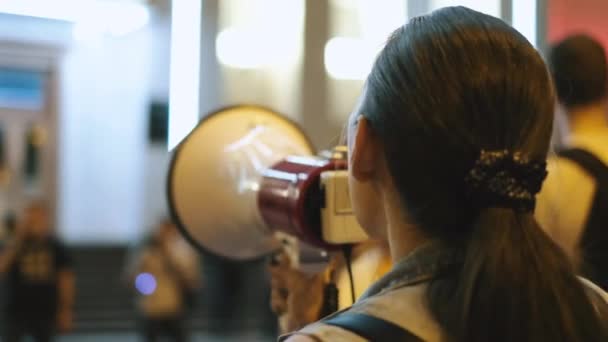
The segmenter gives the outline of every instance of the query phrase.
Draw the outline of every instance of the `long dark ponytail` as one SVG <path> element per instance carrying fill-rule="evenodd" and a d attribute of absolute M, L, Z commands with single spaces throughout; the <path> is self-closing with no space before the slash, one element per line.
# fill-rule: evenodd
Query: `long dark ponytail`
<path fill-rule="evenodd" d="M 409 216 L 427 235 L 463 255 L 463 263 L 431 283 L 427 292 L 429 307 L 451 341 L 608 341 L 606 325 L 598 317 L 584 287 L 571 268 L 564 254 L 542 231 L 529 210 L 489 205 L 484 206 L 469 200 L 465 178 L 482 150 L 518 152 L 533 160 L 545 160 L 549 146 L 553 114 L 554 98 L 548 71 L 541 57 L 523 36 L 499 19 L 461 7 L 451 7 L 415 19 L 395 32 L 377 59 L 367 83 L 367 93 L 362 112 L 383 142 L 388 166 Z"/>

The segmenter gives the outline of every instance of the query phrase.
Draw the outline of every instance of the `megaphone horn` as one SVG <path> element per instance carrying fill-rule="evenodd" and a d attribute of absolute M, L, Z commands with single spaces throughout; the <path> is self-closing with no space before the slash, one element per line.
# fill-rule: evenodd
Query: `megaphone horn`
<path fill-rule="evenodd" d="M 225 108 L 206 116 L 197 126 L 176 148 L 171 162 L 167 183 L 167 192 L 170 211 L 176 223 L 188 240 L 201 249 L 227 258 L 243 260 L 260 257 L 280 248 L 280 244 L 274 237 L 274 232 L 281 231 L 317 247 L 329 249 L 344 241 L 335 238 L 337 233 L 342 236 L 343 227 L 358 226 L 350 209 L 344 158 L 326 158 L 313 156 L 314 149 L 308 138 L 296 124 L 277 113 L 260 106 L 244 105 Z"/>

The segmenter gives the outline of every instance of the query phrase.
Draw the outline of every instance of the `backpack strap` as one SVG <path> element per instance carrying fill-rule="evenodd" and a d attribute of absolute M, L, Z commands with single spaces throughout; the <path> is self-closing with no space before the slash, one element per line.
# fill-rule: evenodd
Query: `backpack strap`
<path fill-rule="evenodd" d="M 322 321 L 322 323 L 344 329 L 354 333 L 372 342 L 394 341 L 405 342 L 421 342 L 423 340 L 406 329 L 399 326 L 391 322 L 366 314 L 350 312 L 347 311 Z"/>
<path fill-rule="evenodd" d="M 605 321 L 608 320 L 608 303 L 600 294 L 595 291 L 593 291 L 592 298 L 592 302 L 600 318 Z"/>
<path fill-rule="evenodd" d="M 581 167 L 595 179 L 598 183 L 599 186 L 604 185 L 608 186 L 608 166 L 601 161 L 601 160 L 591 153 L 585 150 L 578 148 L 572 148 L 574 149 L 569 149 L 558 152 L 559 156 L 570 160 L 574 162 Z"/>
<path fill-rule="evenodd" d="M 559 155 L 574 162 L 585 170 L 589 175 L 593 177 L 596 183 L 595 192 L 591 207 L 583 230 L 578 245 L 580 249 L 582 262 L 580 266 L 581 273 L 590 279 L 595 283 L 604 289 L 608 290 L 608 192 L 608 166 L 590 152 L 580 149 L 571 149 L 560 152 Z"/>

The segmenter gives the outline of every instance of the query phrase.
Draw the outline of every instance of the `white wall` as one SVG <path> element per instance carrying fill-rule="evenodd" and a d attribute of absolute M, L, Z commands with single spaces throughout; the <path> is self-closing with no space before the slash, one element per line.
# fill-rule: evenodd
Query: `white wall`
<path fill-rule="evenodd" d="M 149 98 L 148 91 L 150 35 L 147 29 L 121 38 L 104 38 L 97 41 L 74 44 L 67 53 L 62 64 L 59 159 L 60 171 L 60 187 L 59 228 L 63 236 L 69 241 L 118 242 L 134 238 L 142 228 L 145 151 L 145 120 Z"/>
<path fill-rule="evenodd" d="M 146 145 L 144 168 L 143 214 L 141 226 L 145 230 L 149 229 L 162 217 L 168 215 L 166 195 L 166 178 L 171 155 L 165 145 Z M 159 101 L 168 101 L 169 91 L 170 40 L 170 16 L 168 12 L 162 17 L 158 18 L 150 27 L 150 33 L 153 38 L 150 43 L 150 72 L 149 83 L 151 99 Z"/>
<path fill-rule="evenodd" d="M 158 220 L 168 215 L 166 191 L 166 181 L 170 160 L 170 156 L 165 146 L 149 146 L 146 153 L 144 187 L 144 214 L 142 220 L 142 228 L 147 231 L 156 224 Z"/>
<path fill-rule="evenodd" d="M 154 223 L 156 219 L 166 213 L 164 182 L 169 156 L 164 147 L 150 147 L 147 142 L 147 123 L 148 107 L 151 99 L 164 100 L 168 99 L 169 45 L 169 19 L 154 17 L 146 28 L 123 37 L 101 37 L 87 41 L 75 41 L 72 36 L 72 25 L 64 22 L 0 15 L 0 39 L 19 42 L 26 42 L 63 47 L 64 53 L 59 65 L 58 154 L 58 182 L 57 225 L 59 232 L 69 243 L 124 243 L 140 237 L 143 230 Z"/>
<path fill-rule="evenodd" d="M 80 44 L 72 48 L 64 63 L 64 127 L 65 147 L 61 162 L 63 170 L 61 179 L 65 181 L 62 187 L 64 208 L 60 217 L 65 237 L 72 241 L 103 243 L 128 242 L 138 239 L 163 216 L 167 215 L 165 184 L 170 155 L 164 145 L 150 145 L 147 140 L 148 107 L 151 101 L 167 101 L 169 90 L 170 20 L 167 14 L 160 16 L 155 16 L 147 28 L 122 38 L 106 39 L 98 43 Z"/>
<path fill-rule="evenodd" d="M 71 39 L 71 25 L 66 22 L 37 18 L 23 17 L 5 14 L 0 13 L 0 39 L 20 42 L 37 43 L 48 45 L 65 46 Z"/>
<path fill-rule="evenodd" d="M 500 0 L 432 0 L 430 6 L 431 11 L 439 8 L 451 6 L 464 6 L 493 16 L 500 17 L 500 13 L 501 7 Z"/>
<path fill-rule="evenodd" d="M 235 29 L 240 32 L 248 34 L 232 44 L 226 52 L 230 52 L 234 63 L 235 59 L 243 60 L 252 59 L 261 64 L 254 68 L 242 68 L 231 66 L 220 64 L 219 77 L 221 84 L 220 106 L 240 104 L 253 104 L 264 105 L 285 115 L 296 121 L 300 119 L 301 72 L 303 49 L 304 2 L 300 0 L 259 0 L 255 2 L 247 0 L 227 0 L 219 2 L 219 32 L 228 29 Z M 218 47 L 218 54 L 222 54 L 221 47 Z"/>

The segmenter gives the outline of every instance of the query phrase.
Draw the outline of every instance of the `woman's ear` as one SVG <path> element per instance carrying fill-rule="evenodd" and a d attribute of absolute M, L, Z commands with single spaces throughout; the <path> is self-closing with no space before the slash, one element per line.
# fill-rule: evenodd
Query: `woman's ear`
<path fill-rule="evenodd" d="M 360 181 L 367 181 L 373 178 L 377 170 L 378 158 L 381 152 L 376 139 L 372 131 L 369 121 L 364 116 L 359 116 L 357 120 L 353 142 L 353 145 L 351 149 L 350 164 L 351 172 L 354 178 Z"/>

